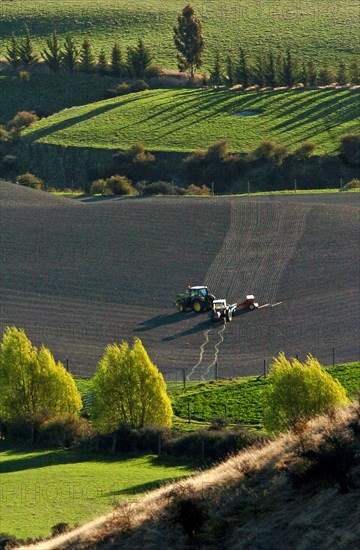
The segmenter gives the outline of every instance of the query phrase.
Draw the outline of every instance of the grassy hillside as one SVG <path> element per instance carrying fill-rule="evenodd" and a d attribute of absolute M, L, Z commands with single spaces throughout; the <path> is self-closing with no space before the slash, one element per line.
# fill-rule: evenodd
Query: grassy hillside
<path fill-rule="evenodd" d="M 202 20 L 207 47 L 206 62 L 211 62 L 217 49 L 221 52 L 235 51 L 241 41 L 253 53 L 270 46 L 281 51 L 290 43 L 296 52 L 304 58 L 311 56 L 318 60 L 328 59 L 337 63 L 340 57 L 352 58 L 360 52 L 359 42 L 357 38 L 358 3 L 339 0 L 301 0 L 297 2 L 286 0 L 275 2 L 271 0 L 226 0 L 196 1 L 192 3 Z M 156 62 L 173 67 L 177 66 L 172 37 L 172 29 L 178 13 L 186 4 L 186 0 L 124 0 L 118 3 L 111 0 L 71 2 L 60 3 L 55 0 L 29 0 L 25 2 L 15 1 L 2 1 L 2 15 L 0 29 L 0 53 L 3 54 L 11 33 L 21 34 L 24 21 L 28 23 L 36 44 L 39 48 L 45 38 L 55 27 L 61 37 L 69 30 L 76 35 L 79 43 L 86 36 L 92 39 L 96 52 L 102 47 L 109 49 L 109 43 L 118 40 L 123 48 L 135 42 L 138 37 L 143 37 L 152 49 Z"/>
<path fill-rule="evenodd" d="M 235 379 L 193 383 L 188 383 L 185 390 L 181 389 L 173 383 L 168 384 L 168 391 L 171 396 L 174 412 L 179 418 L 188 419 L 188 407 L 190 406 L 191 419 L 202 422 L 209 422 L 216 418 L 223 418 L 232 423 L 238 422 L 249 424 L 258 425 L 262 423 L 262 393 L 268 382 L 267 379 L 255 377 L 244 377 Z M 360 362 L 328 367 L 327 371 L 344 386 L 349 397 L 353 398 L 360 389 Z M 91 395 L 91 379 L 76 377 L 76 384 L 82 396 L 85 410 L 89 410 Z"/>
<path fill-rule="evenodd" d="M 39 550 L 82 550 L 90 547 L 94 550 L 146 548 L 195 548 L 244 550 L 249 548 L 276 549 L 301 548 L 327 550 L 331 548 L 348 549 L 357 547 L 360 536 L 358 515 L 360 492 L 358 483 L 360 471 L 359 411 L 354 407 L 325 418 L 314 419 L 302 434 L 287 433 L 262 446 L 247 449 L 213 468 L 150 493 L 136 502 L 131 508 L 124 503 L 112 514 L 98 518 L 93 522 L 51 541 L 29 547 Z"/>
<path fill-rule="evenodd" d="M 1 532 L 9 533 L 21 538 L 51 535 L 51 527 L 60 522 L 65 522 L 73 526 L 88 520 L 111 509 L 113 502 L 136 495 L 155 487 L 165 480 L 169 480 L 191 474 L 193 469 L 189 463 L 149 456 L 140 458 L 100 456 L 84 452 L 64 450 L 31 451 L 24 449 L 17 450 L 8 447 L 4 442 L 0 442 L 0 460 L 2 479 L 2 509 L 7 510 L 1 516 Z"/>
<path fill-rule="evenodd" d="M 55 144 L 114 149 L 128 147 L 140 139 L 149 150 L 188 151 L 207 146 L 218 139 L 227 139 L 233 150 L 246 151 L 258 145 L 261 140 L 276 140 L 294 148 L 306 140 L 312 140 L 317 146 L 317 153 L 332 153 L 337 149 L 340 136 L 358 129 L 360 119 L 360 108 L 358 92 L 326 90 L 252 93 L 235 93 L 224 90 L 153 90 L 64 110 L 32 126 L 25 134 L 29 141 Z M 259 111 L 256 116 L 237 116 L 241 112 L 251 110 Z"/>

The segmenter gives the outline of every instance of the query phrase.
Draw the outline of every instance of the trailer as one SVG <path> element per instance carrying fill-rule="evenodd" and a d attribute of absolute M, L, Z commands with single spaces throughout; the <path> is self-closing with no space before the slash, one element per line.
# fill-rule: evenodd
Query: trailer
<path fill-rule="evenodd" d="M 259 303 L 255 302 L 255 298 L 254 295 L 250 294 L 248 295 L 246 295 L 246 297 L 244 301 L 240 303 L 237 304 L 237 308 L 235 309 L 248 309 L 251 311 L 255 309 L 259 308 Z"/>

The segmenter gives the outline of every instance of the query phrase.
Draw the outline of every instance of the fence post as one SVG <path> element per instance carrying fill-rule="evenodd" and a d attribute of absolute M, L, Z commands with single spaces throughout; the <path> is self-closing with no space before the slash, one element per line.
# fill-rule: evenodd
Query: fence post
<path fill-rule="evenodd" d="M 66 369 L 68 373 L 69 371 L 69 360 L 70 359 L 66 358 Z"/>
<path fill-rule="evenodd" d="M 185 391 L 186 387 L 186 373 L 185 368 L 182 369 L 183 379 L 183 388 Z"/>
<path fill-rule="evenodd" d="M 215 365 L 215 379 L 217 382 L 218 378 L 218 363 L 216 360 Z"/>
<path fill-rule="evenodd" d="M 335 364 L 335 349 L 333 346 L 332 351 L 332 365 L 334 368 Z"/>

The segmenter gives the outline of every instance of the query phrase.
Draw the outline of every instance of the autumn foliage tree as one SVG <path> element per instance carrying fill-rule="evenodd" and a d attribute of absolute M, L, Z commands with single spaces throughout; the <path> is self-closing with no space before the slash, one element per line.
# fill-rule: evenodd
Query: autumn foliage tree
<path fill-rule="evenodd" d="M 171 426 L 172 418 L 172 410 L 170 400 L 166 392 L 166 387 L 162 375 L 151 361 L 140 339 L 136 338 L 132 348 L 124 341 L 120 346 L 115 344 L 107 346 L 104 356 L 100 362 L 93 381 L 94 401 L 92 412 L 93 424 L 102 433 L 114 432 L 122 425 L 138 428 L 151 425 Z"/>
<path fill-rule="evenodd" d="M 268 386 L 264 393 L 264 424 L 269 431 L 278 432 L 295 426 L 299 420 L 307 420 L 321 414 L 325 414 L 334 408 L 340 407 L 346 404 L 347 398 L 345 390 L 341 384 L 330 376 L 315 358 L 309 355 L 303 364 L 296 359 L 288 360 L 282 352 L 274 360 L 271 366 Z"/>
<path fill-rule="evenodd" d="M 78 413 L 82 406 L 81 398 L 72 377 L 66 370 L 61 363 L 56 363 L 53 356 L 49 350 L 43 346 L 38 350 L 27 337 L 24 331 L 15 327 L 7 327 L 4 333 L 0 349 L 0 417 L 5 420 L 22 419 L 31 421 L 39 414 L 45 412 L 48 416 L 52 416 L 63 413 Z"/>

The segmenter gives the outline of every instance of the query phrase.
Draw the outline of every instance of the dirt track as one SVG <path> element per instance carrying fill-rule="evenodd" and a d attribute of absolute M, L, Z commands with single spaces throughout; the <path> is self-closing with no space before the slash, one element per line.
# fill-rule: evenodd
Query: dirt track
<path fill-rule="evenodd" d="M 192 378 L 213 376 L 216 357 L 221 377 L 262 373 L 264 359 L 269 360 L 281 350 L 302 357 L 309 351 L 325 363 L 331 363 L 334 346 L 336 361 L 358 360 L 359 356 L 359 194 L 350 194 L 233 198 L 192 198 L 115 199 L 81 202 L 1 183 L 1 230 L 2 234 L 1 281 L 1 323 L 23 326 L 32 340 L 50 347 L 58 360 L 66 361 L 67 356 L 73 373 L 92 374 L 107 342 L 140 336 L 152 358 L 164 372 L 184 367 Z M 261 303 L 280 304 L 237 316 L 224 330 L 222 326 L 210 327 L 207 315 L 178 314 L 171 303 L 176 293 L 190 284 L 200 284 L 204 281 L 218 297 L 235 301 L 252 291 Z"/>

